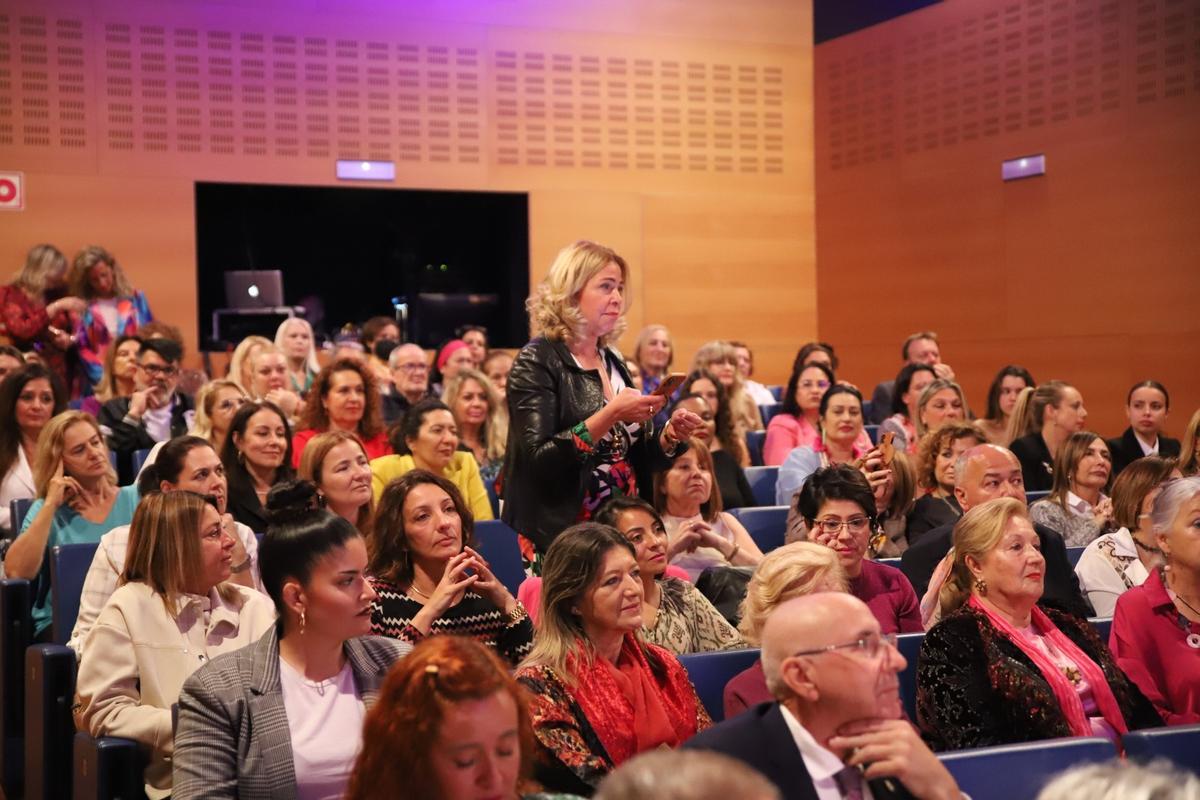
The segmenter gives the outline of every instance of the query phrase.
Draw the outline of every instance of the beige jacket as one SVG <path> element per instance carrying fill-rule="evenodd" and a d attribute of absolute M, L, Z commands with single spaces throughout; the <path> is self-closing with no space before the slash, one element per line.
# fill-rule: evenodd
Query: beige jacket
<path fill-rule="evenodd" d="M 176 602 L 176 617 L 170 616 L 161 598 L 147 585 L 138 581 L 116 589 L 84 641 L 77 680 L 76 727 L 96 737 L 113 736 L 135 739 L 153 750 L 145 775 L 147 796 L 153 800 L 170 795 L 173 745 L 171 706 L 177 702 L 184 681 L 196 670 L 218 655 L 233 651 L 258 640 L 274 624 L 276 616 L 272 602 L 262 594 L 240 586 L 227 584 L 236 593 L 232 602 L 224 600 L 214 588 L 207 596 L 185 595 Z"/>

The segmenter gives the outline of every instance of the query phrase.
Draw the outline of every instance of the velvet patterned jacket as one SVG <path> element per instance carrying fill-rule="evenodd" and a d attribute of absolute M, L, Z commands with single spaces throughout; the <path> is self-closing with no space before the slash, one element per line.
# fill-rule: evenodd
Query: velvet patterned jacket
<path fill-rule="evenodd" d="M 975 609 L 964 607 L 940 621 L 926 634 L 920 652 L 917 676 L 917 717 L 923 735 L 935 750 L 951 750 L 1072 736 L 1065 716 L 1051 688 L 1031 659 Z M 1151 703 L 1118 667 L 1112 655 L 1089 622 L 1047 607 L 1042 608 L 1052 622 L 1102 669 L 1130 730 L 1161 726 L 1163 722 Z"/>

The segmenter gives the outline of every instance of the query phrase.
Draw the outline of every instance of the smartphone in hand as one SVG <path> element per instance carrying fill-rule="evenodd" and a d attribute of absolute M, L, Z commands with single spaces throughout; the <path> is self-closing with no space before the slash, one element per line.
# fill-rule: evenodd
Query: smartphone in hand
<path fill-rule="evenodd" d="M 686 377 L 686 373 L 672 373 L 664 377 L 660 385 L 651 394 L 670 398 L 685 381 Z"/>

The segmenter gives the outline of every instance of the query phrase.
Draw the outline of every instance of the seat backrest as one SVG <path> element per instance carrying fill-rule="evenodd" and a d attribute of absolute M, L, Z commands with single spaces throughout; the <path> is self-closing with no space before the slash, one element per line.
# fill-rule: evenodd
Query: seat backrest
<path fill-rule="evenodd" d="M 500 581 L 516 597 L 521 583 L 526 578 L 516 532 L 505 523 L 499 520 L 475 522 L 474 533 L 480 554 L 486 559 L 492 571 Z"/>
<path fill-rule="evenodd" d="M 879 434 L 879 425 L 873 424 L 868 424 L 863 426 L 868 435 L 872 444 L 878 444 Z"/>
<path fill-rule="evenodd" d="M 1026 491 L 1027 503 L 1031 505 L 1038 500 L 1043 499 L 1049 495 L 1049 490 L 1041 490 L 1037 491 Z"/>
<path fill-rule="evenodd" d="M 975 800 L 1010 800 L 1014 798 L 1034 798 L 1051 779 L 1068 768 L 1080 764 L 1103 762 L 1116 756 L 1116 748 L 1110 740 L 1098 737 L 1078 737 L 1024 743 L 943 753 L 938 756 L 957 781 L 961 792 Z"/>
<path fill-rule="evenodd" d="M 767 386 L 768 391 L 770 392 L 777 402 L 782 400 L 783 391 L 785 387 L 780 385 Z"/>
<path fill-rule="evenodd" d="M 925 633 L 910 633 L 897 635 L 897 648 L 906 661 L 906 666 L 899 674 L 900 692 L 901 700 L 905 711 L 910 721 L 916 724 L 916 702 L 917 668 L 919 652 Z"/>
<path fill-rule="evenodd" d="M 769 424 L 771 418 L 772 418 L 782 410 L 782 401 L 770 404 L 759 406 L 760 412 L 764 425 Z"/>
<path fill-rule="evenodd" d="M 738 650 L 685 654 L 678 657 L 686 671 L 702 702 L 715 722 L 720 722 L 724 719 L 723 704 L 723 697 L 726 684 L 734 677 L 754 664 L 759 657 L 760 651 L 756 648 Z"/>
<path fill-rule="evenodd" d="M 34 501 L 32 498 L 21 498 L 10 501 L 10 515 L 13 537 L 21 531 L 24 519 L 32 505 Z"/>
<path fill-rule="evenodd" d="M 1078 546 L 1072 546 L 1066 548 L 1069 563 L 1073 568 L 1077 565 L 1086 547 Z"/>
<path fill-rule="evenodd" d="M 765 431 L 748 431 L 745 435 L 746 444 L 752 466 L 763 466 L 763 451 L 766 433 Z"/>
<path fill-rule="evenodd" d="M 52 614 L 52 625 L 53 643 L 66 644 L 74 627 L 78 614 L 83 583 L 98 546 L 95 542 L 82 544 L 60 545 L 51 548 L 50 574 L 53 595 Z"/>
<path fill-rule="evenodd" d="M 132 471 L 135 478 L 141 471 L 152 449 L 141 449 L 132 452 Z"/>
<path fill-rule="evenodd" d="M 1154 758 L 1167 758 L 1179 767 L 1200 774 L 1200 725 L 1193 724 L 1134 731 L 1126 734 L 1123 740 L 1127 755 L 1132 759 L 1143 760 L 1150 760 Z"/>
<path fill-rule="evenodd" d="M 785 537 L 788 506 L 765 506 L 761 507 L 732 509 L 730 513 L 734 515 L 745 528 L 758 547 L 764 554 L 783 545 Z"/>
<path fill-rule="evenodd" d="M 24 767 L 25 651 L 31 642 L 33 626 L 31 616 L 33 594 L 31 582 L 23 579 L 0 579 L 0 793 L 12 797 L 20 796 Z"/>
<path fill-rule="evenodd" d="M 743 470 L 753 493 L 756 506 L 773 506 L 775 502 L 775 493 L 779 470 L 778 466 L 753 466 Z"/>
<path fill-rule="evenodd" d="M 1089 618 L 1089 623 L 1093 626 L 1100 637 L 1106 644 L 1109 640 L 1112 622 L 1112 617 L 1103 618 L 1099 616 L 1094 618 Z"/>

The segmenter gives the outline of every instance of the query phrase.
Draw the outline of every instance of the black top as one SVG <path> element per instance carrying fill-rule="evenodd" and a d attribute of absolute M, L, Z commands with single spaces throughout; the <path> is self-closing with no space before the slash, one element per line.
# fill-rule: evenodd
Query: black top
<path fill-rule="evenodd" d="M 268 522 L 268 515 L 252 485 L 236 480 L 229 480 L 227 490 L 227 511 L 233 516 L 234 520 L 245 525 L 258 534 L 266 533 Z"/>
<path fill-rule="evenodd" d="M 1069 561 L 1062 535 L 1036 523 L 1034 527 L 1041 541 L 1041 548 L 1046 564 L 1042 602 L 1082 617 L 1089 617 L 1095 612 L 1080 590 L 1078 579 Z M 912 584 L 919 598 L 926 594 L 934 570 L 951 548 L 953 523 L 931 530 L 901 555 L 901 569 Z"/>
<path fill-rule="evenodd" d="M 747 480 L 743 470 L 729 453 L 722 449 L 711 453 L 713 461 L 714 473 L 721 495 L 723 509 L 729 509 L 743 507 L 751 507 L 756 505 L 752 489 Z"/>
<path fill-rule="evenodd" d="M 863 420 L 865 424 L 880 424 L 892 414 L 891 407 L 895 381 L 889 380 L 882 382 L 876 386 L 870 400 L 871 405 L 869 418 Z"/>
<path fill-rule="evenodd" d="M 1113 479 L 1127 466 L 1144 455 L 1134 432 L 1131 428 L 1127 428 L 1121 436 L 1106 440 L 1112 456 L 1112 473 Z M 1179 440 L 1168 438 L 1160 434 L 1158 441 L 1159 456 L 1163 458 L 1178 458 L 1181 453 L 1181 444 Z"/>
<path fill-rule="evenodd" d="M 117 469 L 119 481 L 123 485 L 133 482 L 137 477 L 132 468 L 132 455 L 135 451 L 152 449 L 157 442 L 147 431 L 144 417 L 137 425 L 125 421 L 130 405 L 131 397 L 117 397 L 103 404 L 97 414 L 97 421 L 106 435 L 107 446 L 117 455 Z M 187 434 L 189 427 L 186 413 L 194 410 L 194 402 L 190 396 L 177 392 L 171 398 L 170 438 Z"/>
<path fill-rule="evenodd" d="M 919 498 L 907 516 L 906 536 L 910 546 L 929 531 L 947 524 L 953 525 L 963 514 L 956 498 L 953 494 L 945 498 L 935 497 L 932 493 Z"/>
<path fill-rule="evenodd" d="M 1025 491 L 1048 491 L 1052 489 L 1053 481 L 1053 459 L 1045 442 L 1038 431 L 1012 441 L 1009 449 L 1017 457 L 1022 469 Z"/>

